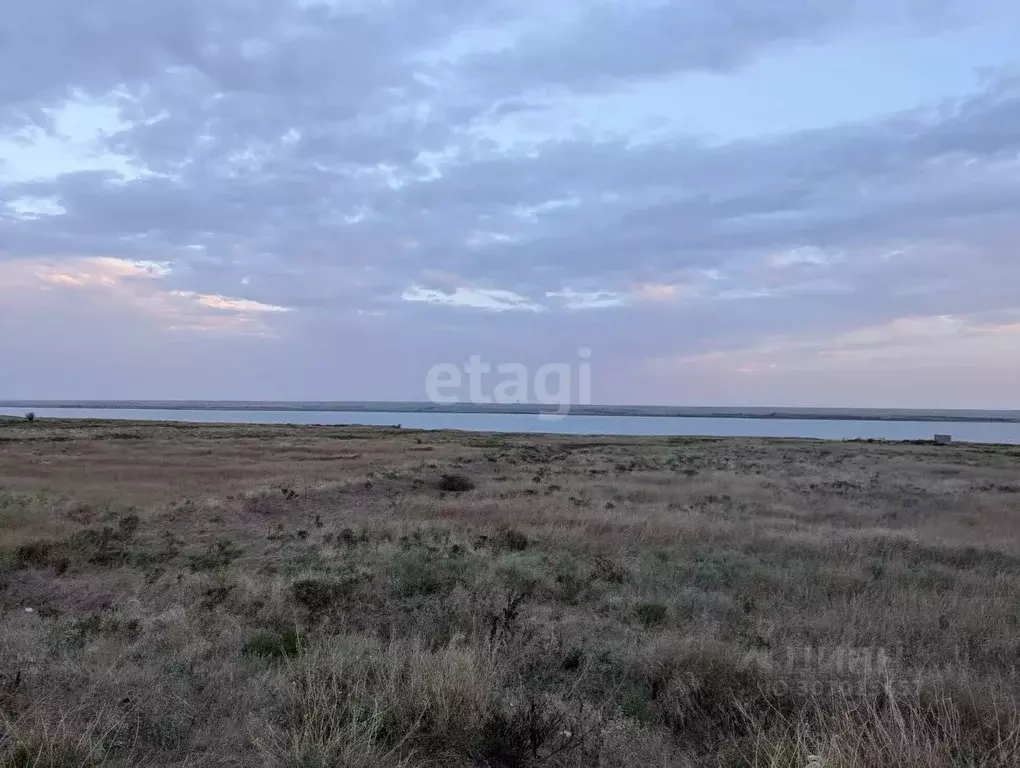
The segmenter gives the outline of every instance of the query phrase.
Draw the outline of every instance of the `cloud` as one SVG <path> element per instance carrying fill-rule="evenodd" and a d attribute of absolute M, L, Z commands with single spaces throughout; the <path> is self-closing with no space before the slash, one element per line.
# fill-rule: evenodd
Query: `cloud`
<path fill-rule="evenodd" d="M 7 207 L 16 217 L 32 219 L 50 216 L 58 216 L 67 212 L 55 198 L 37 198 L 27 197 L 7 203 Z"/>
<path fill-rule="evenodd" d="M 202 307 L 240 313 L 291 312 L 290 308 L 266 304 L 251 300 L 231 298 L 217 295 L 201 294 L 188 291 L 170 291 L 171 296 L 193 300 Z"/>
<path fill-rule="evenodd" d="M 289 312 L 288 308 L 218 295 L 166 289 L 162 283 L 171 273 L 169 265 L 150 262 L 139 262 L 107 257 L 91 257 L 75 259 L 22 260 L 0 263 L 0 296 L 6 296 L 9 301 L 13 293 L 40 290 L 55 292 L 66 298 L 73 294 L 84 295 L 88 303 L 100 309 L 113 305 L 126 308 L 140 319 L 156 320 L 163 329 L 197 332 L 267 335 L 272 331 L 257 317 L 265 313 Z"/>
<path fill-rule="evenodd" d="M 784 269 L 792 267 L 809 266 L 820 266 L 833 263 L 841 258 L 839 254 L 828 254 L 820 248 L 808 246 L 793 249 L 773 254 L 768 260 L 769 265 L 777 269 Z"/>
<path fill-rule="evenodd" d="M 879 376 L 885 369 L 922 371 L 933 368 L 979 365 L 990 370 L 1017 366 L 1016 354 L 1020 349 L 1020 310 L 999 313 L 995 316 L 902 316 L 884 324 L 858 327 L 829 334 L 800 334 L 771 336 L 750 347 L 726 350 L 715 350 L 677 359 L 671 364 L 720 368 L 740 373 L 755 373 L 763 371 L 866 370 Z"/>
<path fill-rule="evenodd" d="M 77 259 L 37 259 L 6 262 L 0 261 L 0 289 L 39 287 L 48 288 L 55 286 L 76 287 L 98 286 L 115 287 L 132 279 L 165 277 L 170 271 L 168 265 L 151 262 L 135 261 L 105 257 L 88 257 Z"/>
<path fill-rule="evenodd" d="M 781 5 L 765 6 L 753 0 L 724 0 L 676 3 L 659 0 L 637 0 L 628 3 L 606 2 L 570 4 L 570 11 L 523 36 L 512 53 L 480 54 L 478 68 L 487 76 L 508 84 L 555 85 L 585 88 L 608 87 L 633 78 L 659 76 L 685 71 L 728 72 L 784 46 L 822 41 L 860 27 L 902 25 L 921 31 L 940 24 L 965 22 L 966 6 L 962 3 L 923 3 L 870 0 L 853 3 L 835 3 L 822 0 L 792 0 Z"/>
<path fill-rule="evenodd" d="M 511 291 L 495 289 L 465 288 L 457 288 L 449 293 L 420 286 L 413 286 L 402 294 L 401 299 L 410 302 L 422 302 L 452 307 L 479 309 L 500 312 L 511 310 L 536 312 L 542 311 L 543 307 Z"/>
<path fill-rule="evenodd" d="M 546 297 L 561 301 L 566 308 L 574 310 L 583 309 L 597 309 L 623 306 L 625 302 L 625 297 L 618 293 L 609 291 L 579 291 L 569 288 L 558 291 L 547 292 Z"/>
<path fill-rule="evenodd" d="M 635 294 L 641 299 L 654 302 L 660 302 L 671 301 L 677 297 L 679 291 L 676 285 L 668 284 L 646 284 L 638 286 L 635 290 Z"/>

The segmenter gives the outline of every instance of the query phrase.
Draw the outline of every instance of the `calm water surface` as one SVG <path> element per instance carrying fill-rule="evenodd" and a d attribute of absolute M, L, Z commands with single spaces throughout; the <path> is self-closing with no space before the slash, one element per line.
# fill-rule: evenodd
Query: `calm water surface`
<path fill-rule="evenodd" d="M 956 441 L 1020 444 L 1020 423 L 773 419 L 574 415 L 558 418 L 542 417 L 530 414 L 430 413 L 217 410 L 32 408 L 39 418 L 81 418 L 265 424 L 374 425 L 397 425 L 417 429 L 451 429 L 473 431 L 640 436 L 684 435 L 697 436 L 794 437 L 833 439 L 873 439 L 896 440 L 931 439 L 935 433 L 950 433 Z M 0 409 L 0 415 L 23 416 L 27 409 Z"/>

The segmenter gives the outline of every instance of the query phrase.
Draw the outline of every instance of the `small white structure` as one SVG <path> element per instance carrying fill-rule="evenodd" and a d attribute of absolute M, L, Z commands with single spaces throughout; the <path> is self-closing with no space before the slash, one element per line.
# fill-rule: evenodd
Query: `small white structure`
<path fill-rule="evenodd" d="M 934 434 L 934 442 L 937 444 L 952 444 L 952 436 L 948 434 Z"/>

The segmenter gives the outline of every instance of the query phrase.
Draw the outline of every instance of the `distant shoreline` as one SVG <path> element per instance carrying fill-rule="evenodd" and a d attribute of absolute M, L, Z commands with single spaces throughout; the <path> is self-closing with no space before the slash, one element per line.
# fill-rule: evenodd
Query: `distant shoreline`
<path fill-rule="evenodd" d="M 1020 411 L 1002 410 L 817 408 L 752 408 L 649 406 L 571 405 L 569 414 L 577 416 L 642 417 L 796 420 L 1020 423 Z M 505 405 L 487 405 L 466 403 L 446 404 L 402 402 L 285 402 L 251 401 L 40 401 L 9 400 L 0 402 L 0 409 L 63 409 L 128 410 L 293 412 L 409 413 L 467 414 L 538 414 L 556 409 L 535 404 Z"/>

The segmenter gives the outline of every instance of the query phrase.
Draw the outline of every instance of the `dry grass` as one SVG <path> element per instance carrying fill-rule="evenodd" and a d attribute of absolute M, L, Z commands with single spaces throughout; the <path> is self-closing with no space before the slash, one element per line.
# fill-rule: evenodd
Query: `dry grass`
<path fill-rule="evenodd" d="M 1017 664 L 1020 660 L 1020 449 L 1010 447 L 903 445 L 799 441 L 522 437 L 368 429 L 37 422 L 0 424 L 0 766 L 164 765 L 401 766 L 753 766 L 762 768 L 1020 765 Z"/>

